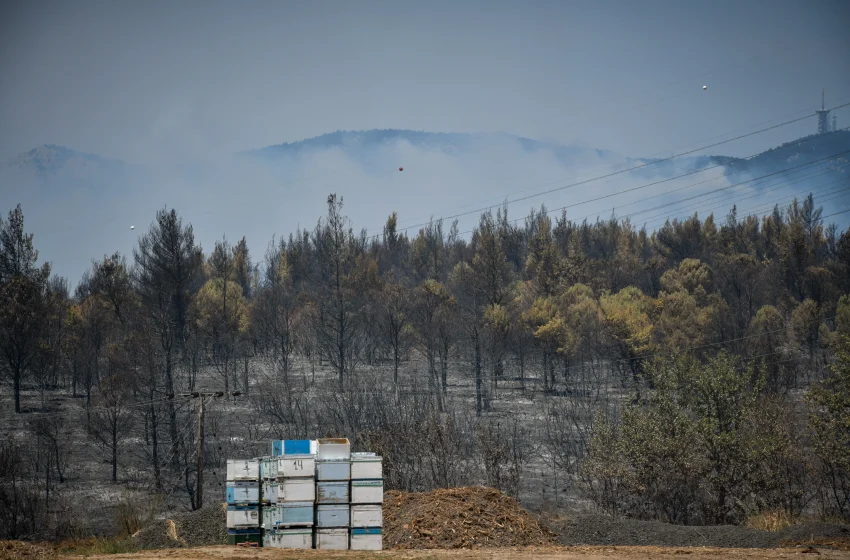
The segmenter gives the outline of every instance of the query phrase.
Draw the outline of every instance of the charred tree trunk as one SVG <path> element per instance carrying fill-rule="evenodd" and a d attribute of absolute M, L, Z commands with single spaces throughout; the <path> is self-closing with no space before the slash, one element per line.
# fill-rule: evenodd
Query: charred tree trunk
<path fill-rule="evenodd" d="M 118 428 L 117 423 L 117 419 L 113 418 L 112 420 L 111 433 L 112 438 L 111 439 L 112 471 L 112 482 L 117 484 L 117 459 L 118 445 L 117 434 Z"/>
<path fill-rule="evenodd" d="M 473 336 L 475 371 L 476 410 L 476 416 L 481 416 L 483 411 L 482 376 L 481 353 L 480 342 L 477 329 L 475 329 Z"/>
<path fill-rule="evenodd" d="M 155 486 L 157 490 L 162 490 L 162 484 L 158 448 L 158 428 L 157 415 L 155 405 L 152 404 L 150 408 L 151 420 L 151 439 L 152 455 L 151 455 L 155 481 Z M 154 392 L 151 390 L 151 401 L 153 398 Z"/>
<path fill-rule="evenodd" d="M 21 372 L 19 368 L 16 368 L 13 378 L 15 409 L 15 413 L 21 413 L 20 403 L 21 381 Z"/>
<path fill-rule="evenodd" d="M 549 359 L 548 354 L 545 350 L 541 353 L 542 363 L 542 372 L 543 390 L 544 394 L 548 394 L 550 392 L 549 381 L 548 369 L 549 369 L 548 365 Z"/>
<path fill-rule="evenodd" d="M 519 363 L 520 375 L 520 385 L 522 390 L 525 391 L 525 377 L 524 373 L 525 359 L 525 352 L 521 350 L 517 355 Z"/>
<path fill-rule="evenodd" d="M 398 340 L 393 346 L 393 362 L 394 366 L 393 373 L 393 382 L 395 387 L 399 386 L 398 385 L 398 375 L 400 362 L 399 347 Z"/>
<path fill-rule="evenodd" d="M 244 361 L 244 371 L 243 375 L 244 379 L 244 384 L 245 392 L 246 396 L 249 395 L 249 360 L 248 356 L 245 356 Z"/>
<path fill-rule="evenodd" d="M 173 371 L 173 366 L 171 352 L 169 348 L 166 358 L 166 392 L 172 397 L 168 399 L 168 408 L 170 424 L 171 456 L 171 461 L 172 465 L 175 470 L 179 468 L 179 457 L 177 456 L 178 444 L 177 414 L 173 396 L 174 394 Z"/>

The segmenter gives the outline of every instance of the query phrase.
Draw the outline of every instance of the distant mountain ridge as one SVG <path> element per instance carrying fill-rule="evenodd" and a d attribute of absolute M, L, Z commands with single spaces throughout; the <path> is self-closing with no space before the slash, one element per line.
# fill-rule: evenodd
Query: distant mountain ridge
<path fill-rule="evenodd" d="M 822 135 L 813 135 L 791 141 L 746 159 L 717 155 L 701 155 L 670 159 L 634 158 L 616 153 L 609 150 L 560 145 L 505 133 L 467 133 L 431 132 L 402 129 L 373 129 L 354 131 L 337 131 L 298 141 L 278 144 L 240 152 L 236 155 L 270 162 L 299 157 L 331 149 L 339 149 L 356 159 L 368 160 L 368 150 L 389 146 L 403 141 L 418 149 L 438 151 L 451 156 L 459 156 L 499 143 L 510 143 L 529 153 L 548 153 L 567 167 L 581 158 L 592 157 L 606 160 L 623 169 L 633 166 L 642 167 L 635 172 L 635 176 L 648 177 L 656 174 L 667 175 L 720 165 L 726 166 L 729 170 L 754 172 L 766 169 L 785 169 L 798 164 L 850 150 L 850 131 L 841 130 Z M 43 180 L 60 174 L 77 183 L 96 184 L 109 174 L 111 179 L 127 177 L 131 173 L 145 170 L 147 166 L 104 157 L 55 144 L 43 144 L 6 161 L 4 168 L 14 174 L 27 175 Z"/>
<path fill-rule="evenodd" d="M 796 139 L 765 151 L 747 159 L 735 158 L 722 158 L 721 163 L 733 168 L 745 167 L 786 167 L 827 158 L 832 158 L 848 160 L 850 149 L 850 131 L 844 130 L 837 130 L 824 134 L 818 134 Z"/>
<path fill-rule="evenodd" d="M 478 134 L 417 131 L 405 129 L 370 129 L 372 130 L 348 131 L 340 130 L 300 141 L 279 144 L 240 153 L 268 159 L 298 155 L 315 150 L 333 148 L 358 149 L 370 146 L 388 145 L 392 142 L 403 140 L 420 149 L 438 149 L 448 154 L 462 153 L 473 149 L 476 145 L 489 141 L 509 141 L 518 142 L 526 151 L 549 150 L 560 159 L 570 158 L 585 153 L 593 153 L 599 157 L 623 157 L 608 150 L 590 149 L 560 145 L 505 133 L 482 133 Z"/>
<path fill-rule="evenodd" d="M 558 159 L 566 162 L 582 155 L 592 155 L 602 158 L 621 158 L 636 164 L 664 161 L 652 158 L 634 158 L 618 154 L 609 150 L 566 146 L 505 133 L 466 133 L 432 132 L 403 129 L 346 130 L 340 130 L 293 142 L 288 142 L 240 152 L 238 154 L 272 161 L 286 157 L 293 157 L 324 149 L 337 148 L 353 152 L 378 146 L 386 146 L 398 141 L 405 141 L 414 147 L 457 155 L 467 152 L 486 142 L 515 142 L 528 152 L 548 150 Z M 56 144 L 43 144 L 6 161 L 6 169 L 31 170 L 41 175 L 65 169 L 78 170 L 104 168 L 115 170 L 132 166 L 126 162 L 76 150 Z M 826 135 L 814 135 L 798 139 L 768 150 L 747 160 L 719 155 L 695 156 L 687 159 L 696 168 L 715 164 L 732 165 L 748 165 L 744 162 L 763 164 L 815 153 L 825 154 L 850 149 L 850 132 L 842 130 Z"/>
<path fill-rule="evenodd" d="M 518 145 L 527 152 L 548 152 L 563 164 L 568 164 L 582 157 L 592 157 L 638 163 L 644 160 L 630 158 L 608 150 L 566 146 L 503 133 L 487 133 L 477 134 L 416 131 L 403 129 L 372 129 L 356 131 L 337 131 L 294 142 L 284 143 L 239 152 L 235 155 L 271 162 L 288 158 L 294 158 L 330 149 L 340 149 L 357 159 L 371 149 L 382 147 L 390 147 L 396 142 L 403 141 L 418 149 L 439 151 L 447 155 L 459 156 L 498 143 Z M 4 166 L 7 171 L 28 174 L 43 179 L 58 173 L 65 173 L 85 177 L 103 173 L 138 171 L 146 168 L 144 164 L 131 164 L 121 160 L 108 158 L 55 144 L 43 144 L 6 161 Z"/>

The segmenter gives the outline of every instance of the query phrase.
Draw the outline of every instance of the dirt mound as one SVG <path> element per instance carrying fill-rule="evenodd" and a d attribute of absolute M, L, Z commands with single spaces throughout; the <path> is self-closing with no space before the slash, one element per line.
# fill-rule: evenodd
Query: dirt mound
<path fill-rule="evenodd" d="M 630 519 L 615 519 L 602 515 L 578 515 L 565 520 L 550 522 L 551 527 L 559 534 L 558 541 L 565 546 L 584 545 L 689 547 L 744 548 L 773 548 L 803 543 L 813 540 L 824 539 L 838 541 L 850 537 L 850 530 L 847 526 L 824 523 L 809 523 L 792 526 L 782 531 L 772 532 L 738 526 L 681 526 L 652 521 L 645 521 Z"/>
<path fill-rule="evenodd" d="M 222 544 L 226 544 L 226 504 L 215 504 L 201 509 L 197 511 L 175 515 L 168 519 L 158 521 L 136 533 L 133 537 L 140 548 L 149 549 L 192 547 Z"/>
<path fill-rule="evenodd" d="M 0 560 L 25 560 L 46 559 L 54 558 L 56 555 L 54 550 L 33 544 L 19 541 L 8 541 L 0 540 Z"/>
<path fill-rule="evenodd" d="M 491 488 L 470 487 L 468 488 L 443 489 L 425 493 L 409 493 L 390 491 L 385 494 L 384 505 L 384 548 L 389 549 L 443 549 L 549 545 L 556 544 L 555 535 L 514 500 Z"/>

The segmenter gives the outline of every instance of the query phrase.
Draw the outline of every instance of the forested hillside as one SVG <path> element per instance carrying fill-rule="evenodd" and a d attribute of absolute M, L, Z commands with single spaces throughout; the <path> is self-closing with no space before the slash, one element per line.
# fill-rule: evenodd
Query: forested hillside
<path fill-rule="evenodd" d="M 131 255 L 114 254 L 96 260 L 73 293 L 38 260 L 38 236 L 27 232 L 21 206 L 0 223 L 0 352 L 5 382 L 0 458 L 0 535 L 17 538 L 109 529 L 91 510 L 99 504 L 119 516 L 127 532 L 162 508 L 196 507 L 196 400 L 182 393 L 219 390 L 226 393 L 208 408 L 205 501 L 218 500 L 224 458 L 265 454 L 271 437 L 349 436 L 355 448 L 375 450 L 384 455 L 388 488 L 415 490 L 470 484 L 493 485 L 537 508 L 596 508 L 609 513 L 688 524 L 741 523 L 764 512 L 850 518 L 850 234 L 826 223 L 812 196 L 763 216 L 694 217 L 649 231 L 619 220 L 576 223 L 542 209 L 517 222 L 504 210 L 484 213 L 471 236 L 437 220 L 411 237 L 398 233 L 395 213 L 379 233 L 356 231 L 345 215 L 342 199 L 330 194 L 327 213 L 314 227 L 271 242 L 265 255 L 250 255 L 245 238 L 202 249 L 176 210 L 162 209 Z M 565 488 L 573 505 L 560 503 Z"/>

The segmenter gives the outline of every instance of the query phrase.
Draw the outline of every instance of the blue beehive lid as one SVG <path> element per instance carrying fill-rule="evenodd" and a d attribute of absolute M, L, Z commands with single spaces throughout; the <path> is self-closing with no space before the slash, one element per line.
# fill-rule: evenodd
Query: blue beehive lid
<path fill-rule="evenodd" d="M 257 510 L 258 510 L 258 505 L 228 505 L 227 508 L 230 511 Z"/>
<path fill-rule="evenodd" d="M 251 528 L 249 529 L 228 529 L 227 532 L 230 535 L 238 535 L 255 534 L 259 534 L 260 532 L 257 528 Z"/>
<path fill-rule="evenodd" d="M 284 445 L 283 454 L 286 455 L 310 455 L 310 440 L 284 440 Z"/>
<path fill-rule="evenodd" d="M 310 440 L 272 440 L 272 456 L 295 455 L 311 455 L 311 447 Z"/>
<path fill-rule="evenodd" d="M 353 535 L 382 535 L 382 528 L 352 528 L 351 531 Z"/>

